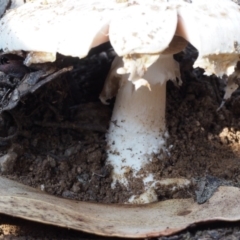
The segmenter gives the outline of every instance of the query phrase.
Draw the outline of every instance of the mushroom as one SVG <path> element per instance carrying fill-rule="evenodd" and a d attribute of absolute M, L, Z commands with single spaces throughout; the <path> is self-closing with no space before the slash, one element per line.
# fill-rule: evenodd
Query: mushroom
<path fill-rule="evenodd" d="M 136 5 L 132 6 L 111 21 L 109 33 L 111 42 L 118 56 L 123 56 L 123 62 L 115 58 L 114 62 L 100 98 L 105 103 L 108 98 L 114 96 L 116 87 L 112 82 L 118 82 L 119 87 L 109 130 L 107 135 L 108 149 L 108 161 L 113 167 L 113 187 L 117 181 L 128 187 L 130 179 L 137 178 L 143 181 L 146 192 L 157 186 L 160 182 L 156 180 L 158 174 L 149 167 L 155 155 L 169 151 L 166 147 L 166 140 L 168 136 L 165 125 L 165 110 L 166 80 L 179 78 L 178 64 L 173 59 L 173 54 L 179 52 L 186 46 L 183 38 L 199 50 L 199 54 L 194 66 L 204 68 L 207 75 L 215 74 L 220 77 L 234 74 L 234 67 L 239 59 L 239 51 L 237 47 L 240 39 L 240 33 L 235 30 L 240 21 L 239 7 L 231 1 L 210 1 L 194 0 L 191 4 L 185 3 L 174 6 L 174 2 L 170 2 L 171 8 L 156 4 Z M 155 199 L 152 192 L 150 199 L 142 199 L 141 194 L 137 201 L 146 202 Z M 168 47 L 155 42 L 161 38 L 160 34 L 164 34 L 164 42 Z M 169 28 L 174 29 L 174 33 L 171 37 L 171 43 L 167 37 L 169 33 Z M 157 22 L 161 33 L 153 35 L 158 28 L 150 21 Z M 161 21 L 154 21 L 156 12 L 162 17 Z M 176 10 L 178 18 L 175 26 L 174 16 Z M 138 30 L 138 26 L 145 27 L 143 31 Z M 164 20 L 164 12 L 168 16 Z M 124 27 L 128 26 L 127 31 Z"/>
<path fill-rule="evenodd" d="M 55 61 L 56 53 L 80 58 L 85 57 L 90 49 L 109 40 L 117 54 L 100 97 L 105 104 L 109 98 L 117 95 L 112 117 L 107 135 L 107 163 L 113 166 L 113 188 L 117 182 L 131 189 L 130 184 L 134 179 L 143 183 L 143 194 L 136 199 L 132 197 L 129 201 L 136 202 L 149 202 L 157 200 L 156 190 L 159 185 L 167 183 L 157 180 L 158 173 L 150 166 L 156 157 L 161 158 L 161 153 L 169 153 L 165 143 L 168 136 L 165 121 L 166 83 L 169 79 L 180 81 L 179 65 L 173 58 L 173 54 L 183 50 L 188 41 L 198 50 L 199 54 L 194 66 L 204 68 L 207 75 L 215 74 L 220 77 L 225 74 L 229 76 L 234 73 L 234 68 L 239 58 L 240 33 L 238 29 L 240 22 L 240 7 L 230 0 L 194 0 L 190 2 L 182 0 L 172 0 L 146 1 L 140 0 L 132 1 L 128 0 L 122 1 L 107 0 L 103 1 L 91 0 L 86 1 L 68 0 L 38 0 L 10 11 L 0 21 L 1 48 L 6 52 L 23 50 L 29 52 L 28 57 L 24 60 L 26 65 L 42 62 Z M 174 181 L 185 186 L 188 181 Z"/>
<path fill-rule="evenodd" d="M 130 177 L 144 178 L 145 183 L 153 181 L 152 173 L 148 174 L 144 171 L 142 174 L 138 174 L 146 164 L 150 163 L 153 156 L 159 154 L 161 150 L 166 153 L 166 139 L 168 136 L 165 123 L 166 87 L 166 82 L 170 79 L 175 80 L 177 77 L 180 81 L 180 75 L 178 63 L 173 58 L 173 54 L 183 49 L 186 42 L 181 39 L 180 44 L 176 45 L 168 54 L 154 55 L 141 55 L 142 58 L 149 58 L 150 61 L 157 57 L 158 59 L 152 64 L 142 76 L 135 75 L 133 80 L 129 82 L 129 75 L 120 75 L 114 66 L 116 63 L 118 69 L 122 70 L 123 62 L 119 57 L 116 57 L 113 63 L 113 67 L 107 79 L 100 98 L 103 103 L 107 103 L 107 99 L 113 97 L 116 93 L 116 88 L 118 90 L 110 125 L 107 135 L 107 141 L 108 163 L 114 167 L 113 174 L 113 181 L 112 188 L 117 181 L 128 187 L 127 175 L 130 173 Z M 131 57 L 125 61 L 133 60 Z"/>

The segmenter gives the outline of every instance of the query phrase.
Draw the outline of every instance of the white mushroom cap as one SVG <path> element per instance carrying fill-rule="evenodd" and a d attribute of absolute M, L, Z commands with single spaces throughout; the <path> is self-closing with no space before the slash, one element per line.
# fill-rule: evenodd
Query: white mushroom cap
<path fill-rule="evenodd" d="M 234 67 L 239 59 L 240 49 L 240 33 L 239 29 L 240 21 L 240 7 L 230 0 L 192 0 L 192 4 L 187 4 L 178 8 L 179 21 L 177 34 L 183 37 L 187 40 L 199 51 L 199 55 L 193 67 L 200 67 L 204 69 L 208 75 L 215 74 L 218 76 L 222 76 L 224 74 L 230 75 L 234 71 Z"/>
<path fill-rule="evenodd" d="M 81 58 L 86 56 L 91 48 L 108 41 L 108 31 L 110 19 L 113 17 L 116 6 L 120 7 L 122 4 L 117 5 L 113 0 L 104 0 L 104 2 L 93 0 L 84 1 L 62 0 L 57 0 L 45 1 L 39 0 L 22 5 L 18 8 L 9 11 L 1 20 L 0 35 L 1 37 L 0 46 L 3 50 L 8 52 L 21 50 L 28 51 L 56 53 L 57 52 L 62 54 Z"/>
<path fill-rule="evenodd" d="M 133 5 L 116 13 L 116 16 L 112 19 L 109 30 L 109 35 L 111 43 L 114 49 L 119 56 L 123 56 L 127 54 L 132 54 L 137 53 L 144 54 L 148 53 L 149 54 L 159 53 L 166 49 L 169 45 L 175 33 L 177 25 L 177 9 L 168 2 L 163 2 L 159 3 L 155 2 L 151 2 L 147 4 L 137 5 Z"/>

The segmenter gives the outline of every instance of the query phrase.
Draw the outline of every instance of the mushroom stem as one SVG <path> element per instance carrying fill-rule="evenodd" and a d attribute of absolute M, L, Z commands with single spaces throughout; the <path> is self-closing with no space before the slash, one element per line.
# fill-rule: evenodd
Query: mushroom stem
<path fill-rule="evenodd" d="M 166 81 L 170 79 L 175 79 L 178 74 L 178 66 L 171 55 L 161 55 L 157 61 L 151 65 L 141 79 L 133 82 L 127 80 L 128 75 L 123 75 L 121 86 L 118 92 L 110 125 L 107 137 L 108 146 L 107 150 L 108 156 L 108 163 L 113 166 L 113 179 L 112 188 L 118 182 L 129 188 L 129 179 L 135 178 L 142 181 L 146 191 L 153 185 L 156 173 L 148 169 L 153 169 L 145 166 L 152 163 L 153 157 L 160 153 L 166 151 L 166 139 L 167 135 L 165 123 L 166 88 Z M 143 85 L 137 85 L 141 81 Z"/>
<path fill-rule="evenodd" d="M 114 168 L 113 175 L 114 185 L 117 180 L 127 186 L 127 174 L 132 173 L 136 178 L 138 173 L 152 158 L 153 154 L 159 153 L 161 149 L 165 149 L 165 141 L 163 136 L 165 131 L 165 113 L 166 83 L 153 85 L 151 86 L 151 90 L 144 86 L 135 91 L 133 83 L 128 81 L 120 88 L 117 97 L 107 138 L 109 144 L 108 157 L 108 161 Z"/>

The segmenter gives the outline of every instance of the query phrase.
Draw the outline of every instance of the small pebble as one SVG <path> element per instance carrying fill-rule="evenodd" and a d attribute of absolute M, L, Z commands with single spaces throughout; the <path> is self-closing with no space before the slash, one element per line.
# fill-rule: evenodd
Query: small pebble
<path fill-rule="evenodd" d="M 5 156 L 0 157 L 0 167 L 2 174 L 8 174 L 12 172 L 14 167 L 15 162 L 18 156 L 15 152 L 11 152 L 4 155 Z"/>

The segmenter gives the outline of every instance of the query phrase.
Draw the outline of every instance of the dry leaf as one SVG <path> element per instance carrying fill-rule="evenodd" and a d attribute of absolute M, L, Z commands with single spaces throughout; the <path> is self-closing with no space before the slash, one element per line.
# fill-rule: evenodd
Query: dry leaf
<path fill-rule="evenodd" d="M 179 199 L 169 200 L 152 204 L 142 205 L 129 205 L 103 204 L 80 202 L 54 197 L 32 188 L 4 178 L 0 176 L 0 213 L 48 224 L 64 227 L 105 236 L 113 236 L 137 238 L 142 237 L 164 236 L 176 233 L 186 228 L 192 224 L 216 220 L 233 221 L 240 220 L 240 209 L 239 205 L 240 193 L 240 189 L 233 187 L 220 187 L 219 189 L 209 201 L 204 204 L 199 205 L 191 199 Z"/>

